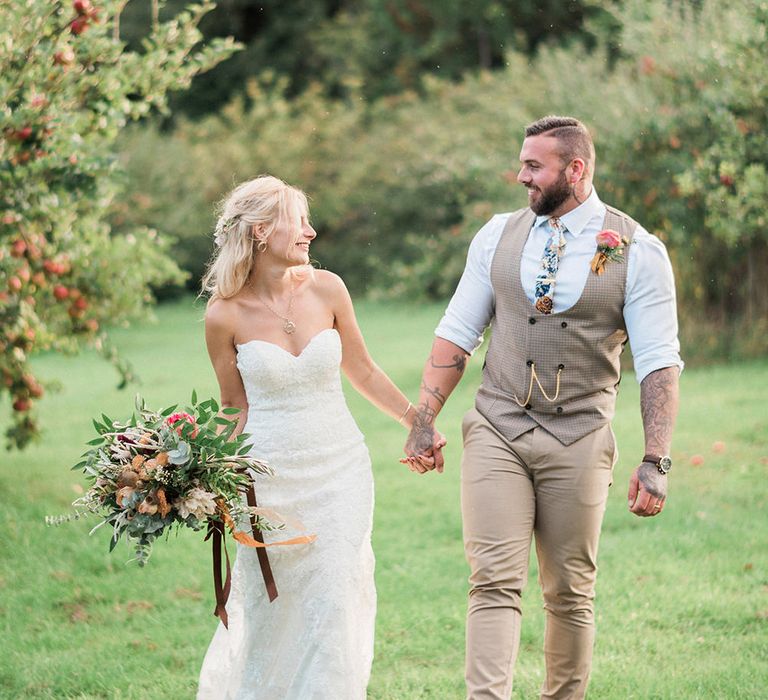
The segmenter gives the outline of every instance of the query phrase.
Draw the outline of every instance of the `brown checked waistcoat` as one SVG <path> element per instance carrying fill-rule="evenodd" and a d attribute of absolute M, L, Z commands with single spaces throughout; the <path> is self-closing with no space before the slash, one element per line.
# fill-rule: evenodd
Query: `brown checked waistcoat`
<path fill-rule="evenodd" d="M 602 276 L 590 271 L 580 299 L 565 312 L 543 315 L 534 308 L 522 287 L 520 268 L 523 248 L 537 216 L 527 207 L 511 215 L 501 236 L 491 265 L 491 280 L 495 296 L 495 308 L 491 338 L 483 370 L 483 381 L 476 398 L 476 408 L 506 439 L 511 440 L 539 425 L 568 446 L 613 419 L 620 374 L 619 358 L 627 339 L 623 315 L 628 250 L 625 246 L 624 261 L 607 261 Z M 608 206 L 602 229 L 614 229 L 631 242 L 637 223 L 623 213 Z M 558 372 L 561 384 L 557 393 Z"/>

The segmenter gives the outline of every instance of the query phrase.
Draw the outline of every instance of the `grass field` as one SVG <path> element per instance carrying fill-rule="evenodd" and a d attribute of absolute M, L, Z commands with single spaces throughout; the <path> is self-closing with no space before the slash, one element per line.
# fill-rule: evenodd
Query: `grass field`
<path fill-rule="evenodd" d="M 623 381 L 615 424 L 621 453 L 614 475 L 601 544 L 597 602 L 598 633 L 590 699 L 768 698 L 768 412 L 764 406 L 768 361 L 686 370 L 682 379 L 682 407 L 673 452 L 675 463 L 667 506 L 661 518 L 641 520 L 626 511 L 626 481 L 643 449 L 636 383 L 630 374 Z M 68 471 L 93 433 L 89 419 L 103 411 L 116 418 L 130 414 L 133 390 L 118 393 L 113 368 L 89 353 L 75 358 L 41 357 L 36 363 L 40 376 L 63 379 L 63 390 L 41 402 L 45 441 L 22 454 L 3 453 L 0 459 L 0 631 L 0 698 L 169 699 L 194 698 L 198 668 L 215 627 L 209 548 L 191 531 L 159 544 L 145 570 L 124 563 L 132 555 L 125 545 L 108 555 L 106 531 L 89 538 L 87 521 L 46 529 L 44 515 L 65 512 L 84 483 L 81 473 Z M 460 415 L 470 406 L 479 380 L 480 352 L 438 423 L 449 439 L 446 473 L 416 476 L 397 463 L 404 437 L 401 427 L 349 391 L 348 398 L 373 455 L 377 497 L 374 535 L 379 601 L 375 663 L 368 697 L 377 700 L 460 700 L 463 696 L 463 621 L 467 586 L 461 539 L 458 481 Z M 114 332 L 114 340 L 142 376 L 141 392 L 153 406 L 187 401 L 193 386 L 201 396 L 217 394 L 202 341 L 201 311 L 186 301 L 160 308 L 159 323 Z M 373 356 L 413 398 L 441 307 L 361 304 L 357 312 Z M 524 600 L 524 625 L 513 698 L 536 698 L 543 675 L 543 619 L 534 558 Z M 693 466 L 691 456 L 700 454 L 704 464 Z"/>

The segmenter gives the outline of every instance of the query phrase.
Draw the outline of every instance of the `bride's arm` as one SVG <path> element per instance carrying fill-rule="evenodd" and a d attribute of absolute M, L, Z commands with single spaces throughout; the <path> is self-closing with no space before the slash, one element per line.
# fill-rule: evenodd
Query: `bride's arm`
<path fill-rule="evenodd" d="M 234 341 L 235 314 L 230 304 L 223 300 L 216 300 L 207 308 L 205 316 L 205 335 L 207 350 L 217 378 L 220 390 L 220 408 L 236 408 L 240 409 L 236 428 L 232 435 L 236 436 L 242 432 L 247 418 L 247 402 L 245 390 L 236 363 L 237 359 Z M 231 421 L 232 416 L 223 415 Z"/>
<path fill-rule="evenodd" d="M 330 306 L 335 318 L 334 324 L 342 340 L 342 369 L 355 389 L 375 406 L 410 429 L 414 415 L 414 410 L 408 399 L 397 387 L 380 367 L 371 358 L 356 319 L 351 298 L 343 281 L 336 275 L 327 271 L 315 271 L 322 294 Z"/>

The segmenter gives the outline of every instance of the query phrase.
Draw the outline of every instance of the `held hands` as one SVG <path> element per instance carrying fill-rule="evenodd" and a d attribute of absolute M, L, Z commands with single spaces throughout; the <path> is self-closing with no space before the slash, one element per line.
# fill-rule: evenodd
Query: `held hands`
<path fill-rule="evenodd" d="M 658 515 L 663 509 L 667 493 L 667 476 L 659 472 L 655 464 L 644 462 L 635 469 L 630 478 L 628 494 L 628 505 L 631 512 L 641 517 L 652 517 Z"/>
<path fill-rule="evenodd" d="M 411 471 L 421 473 L 436 470 L 441 473 L 444 467 L 444 461 L 442 450 L 446 443 L 446 439 L 442 434 L 435 430 L 433 425 L 417 416 L 404 447 L 406 457 L 399 460 L 402 464 L 406 464 Z"/>

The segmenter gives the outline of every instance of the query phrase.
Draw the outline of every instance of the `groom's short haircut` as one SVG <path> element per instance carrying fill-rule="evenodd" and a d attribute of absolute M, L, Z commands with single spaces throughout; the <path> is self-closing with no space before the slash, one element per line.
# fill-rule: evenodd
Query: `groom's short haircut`
<path fill-rule="evenodd" d="M 590 133 L 584 124 L 575 118 L 551 115 L 542 118 L 528 125 L 525 130 L 525 137 L 541 135 L 556 138 L 560 144 L 560 156 L 564 163 L 568 163 L 575 158 L 583 159 L 589 172 L 593 171 L 595 159 L 595 152 L 593 142 Z"/>

